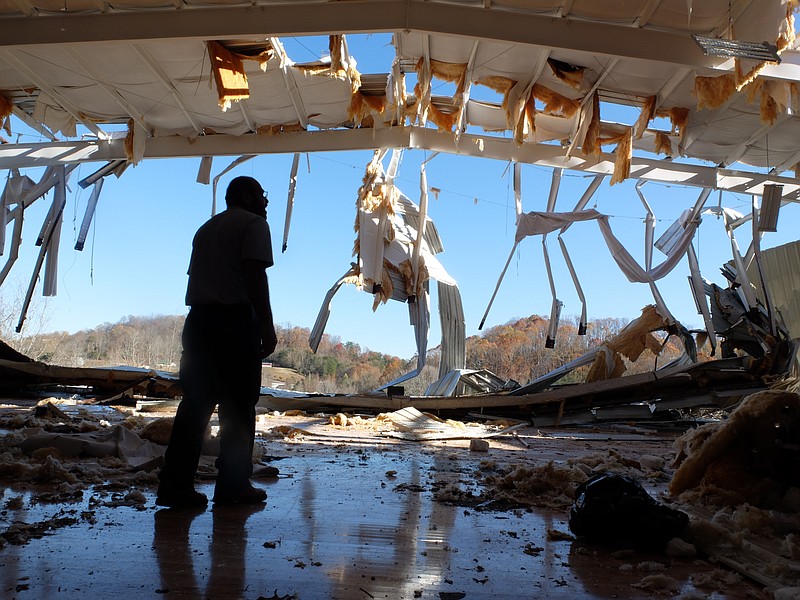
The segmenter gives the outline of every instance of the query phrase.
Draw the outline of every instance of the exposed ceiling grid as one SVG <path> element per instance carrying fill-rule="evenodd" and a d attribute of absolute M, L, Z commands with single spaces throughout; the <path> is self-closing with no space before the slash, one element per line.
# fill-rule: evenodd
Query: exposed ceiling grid
<path fill-rule="evenodd" d="M 732 21 L 736 32 L 751 41 L 774 41 L 785 29 L 785 4 L 771 0 L 643 0 L 637 1 L 513 0 L 476 2 L 469 0 L 362 0 L 358 2 L 320 2 L 315 0 L 238 2 L 234 0 L 190 0 L 173 2 L 178 10 L 139 0 L 122 0 L 111 7 L 100 0 L 71 0 L 68 13 L 41 0 L 6 0 L 0 3 L 0 70 L 0 88 L 30 122 L 39 90 L 97 136 L 104 135 L 97 123 L 120 123 L 131 118 L 153 135 L 145 149 L 145 158 L 162 146 L 150 141 L 167 136 L 227 135 L 220 147 L 252 148 L 251 139 L 262 127 L 298 124 L 303 130 L 328 129 L 338 132 L 336 144 L 346 146 L 359 139 L 347 114 L 351 99 L 351 81 L 303 69 L 284 56 L 270 60 L 264 73 L 245 60 L 251 97 L 222 113 L 209 74 L 196 67 L 204 61 L 206 41 L 251 42 L 268 36 L 280 46 L 280 36 L 325 35 L 332 33 L 394 33 L 398 58 L 407 70 L 421 58 L 467 65 L 467 78 L 461 98 L 432 100 L 446 113 L 461 108 L 453 138 L 468 130 L 485 132 L 484 137 L 508 135 L 506 97 L 495 91 L 479 103 L 473 83 L 491 76 L 510 78 L 519 84 L 513 94 L 526 93 L 535 82 L 584 106 L 596 91 L 604 104 L 601 114 L 613 117 L 612 104 L 641 106 L 644 99 L 656 94 L 658 108 L 688 110 L 690 117 L 681 138 L 691 157 L 713 165 L 737 161 L 752 168 L 791 168 L 798 159 L 795 140 L 800 131 L 800 117 L 780 111 L 775 126 L 766 126 L 760 118 L 758 101 L 750 106 L 737 91 L 715 110 L 697 109 L 693 75 L 710 76 L 735 72 L 733 61 L 703 54 L 689 34 L 726 33 Z M 577 119 L 543 112 L 537 116 L 535 143 L 559 146 L 575 136 Z M 792 48 L 782 54 L 782 63 L 761 70 L 761 80 L 800 81 L 800 54 Z M 548 57 L 584 70 L 583 80 L 573 88 L 545 68 Z M 391 63 L 361 77 L 370 82 L 368 96 L 381 96 L 379 82 L 386 81 Z M 654 130 L 634 142 L 634 152 L 654 152 Z M 299 142 L 282 132 L 274 142 L 289 149 Z M 496 151 L 516 156 L 514 145 L 498 145 Z M 420 140 L 425 129 L 414 129 L 410 140 Z M 618 131 L 611 122 L 603 124 L 607 131 Z M 43 61 L 40 67 L 21 52 Z M 572 164 L 562 153 L 562 166 Z"/>
<path fill-rule="evenodd" d="M 304 129 L 308 129 L 308 122 L 307 113 L 298 89 L 297 83 L 292 72 L 288 68 L 288 59 L 279 38 L 270 37 L 269 41 L 278 54 L 280 61 L 279 67 L 283 76 L 284 82 L 299 122 Z"/>
<path fill-rule="evenodd" d="M 243 119 L 247 126 L 248 132 L 255 132 L 257 128 L 253 117 L 248 109 L 247 100 L 244 100 L 237 103 L 239 109 L 241 113 Z"/>
<path fill-rule="evenodd" d="M 456 126 L 456 138 L 460 136 L 466 128 L 464 124 L 468 122 L 468 114 L 467 114 L 472 85 L 474 77 L 475 62 L 479 47 L 480 42 L 476 39 L 472 45 L 465 72 L 465 85 L 460 100 L 460 104 L 461 108 Z"/>
<path fill-rule="evenodd" d="M 702 122 L 698 123 L 694 123 L 692 127 L 683 138 L 683 151 L 688 153 L 692 146 L 706 134 L 709 130 L 713 129 L 715 124 L 726 118 L 725 114 L 739 99 L 736 95 L 732 95 L 729 99 L 716 109 L 706 110 L 702 113 Z M 696 114 L 700 117 L 701 113 L 698 111 Z"/>
<path fill-rule="evenodd" d="M 148 131 L 149 127 L 141 113 L 119 93 L 114 85 L 107 81 L 101 73 L 93 67 L 91 63 L 86 60 L 76 48 L 67 48 L 66 52 L 96 83 L 121 109 L 125 114 L 136 122 L 144 131 Z"/>
<path fill-rule="evenodd" d="M 730 29 L 734 28 L 737 22 L 749 8 L 754 0 L 731 0 L 729 3 L 729 10 L 725 11 L 723 18 L 719 21 L 718 25 L 714 28 L 712 37 L 730 37 Z"/>
<path fill-rule="evenodd" d="M 200 134 L 203 130 L 202 126 L 192 114 L 182 99 L 182 98 L 169 78 L 162 68 L 142 44 L 132 44 L 134 49 L 161 84 L 167 95 L 175 102 L 191 125 L 196 134 Z"/>
<path fill-rule="evenodd" d="M 742 143 L 728 154 L 723 162 L 724 166 L 728 166 L 737 162 L 743 157 L 748 150 L 762 140 L 766 139 L 772 129 L 780 127 L 791 118 L 792 114 L 790 110 L 785 113 L 779 115 L 774 123 L 765 124 L 759 129 L 752 134 Z"/>
<path fill-rule="evenodd" d="M 800 149 L 798 151 L 790 155 L 784 160 L 771 169 L 770 173 L 774 173 L 777 174 L 789 169 L 793 168 L 800 163 Z"/>
<path fill-rule="evenodd" d="M 70 102 L 54 87 L 50 85 L 38 75 L 36 71 L 27 65 L 10 50 L 0 48 L 0 57 L 5 57 L 6 62 L 11 64 L 22 74 L 26 76 L 38 87 L 49 95 L 66 111 L 74 118 L 100 139 L 108 139 L 107 134 L 101 130 L 98 126 L 89 119 L 85 118 L 82 112 Z"/>
<path fill-rule="evenodd" d="M 668 101 L 676 89 L 683 84 L 686 79 L 692 74 L 692 70 L 689 68 L 681 68 L 674 73 L 664 84 L 658 93 L 658 100 L 657 107 L 661 107 L 664 103 Z"/>
<path fill-rule="evenodd" d="M 56 141 L 57 137 L 44 126 L 35 120 L 27 113 L 16 106 L 12 107 L 12 113 L 21 120 L 28 126 L 35 130 L 45 137 L 52 141 Z"/>

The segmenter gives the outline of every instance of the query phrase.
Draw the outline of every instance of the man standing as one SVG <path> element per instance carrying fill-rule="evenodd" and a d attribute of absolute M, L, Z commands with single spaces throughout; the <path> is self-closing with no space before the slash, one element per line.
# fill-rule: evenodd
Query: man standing
<path fill-rule="evenodd" d="M 208 498 L 194 489 L 194 481 L 206 429 L 214 410 L 218 405 L 220 450 L 216 463 L 218 474 L 213 500 L 217 504 L 250 504 L 264 502 L 268 494 L 250 483 L 255 427 L 255 406 L 259 398 L 262 360 L 273 352 L 277 343 L 270 303 L 266 268 L 273 265 L 270 230 L 266 219 L 267 196 L 258 181 L 250 177 L 237 177 L 230 182 L 225 195 L 227 209 L 206 222 L 196 233 L 192 245 L 186 303 L 190 308 L 182 335 L 183 350 L 180 370 L 183 398 L 177 410 L 160 480 L 156 504 L 172 508 L 205 506 Z"/>

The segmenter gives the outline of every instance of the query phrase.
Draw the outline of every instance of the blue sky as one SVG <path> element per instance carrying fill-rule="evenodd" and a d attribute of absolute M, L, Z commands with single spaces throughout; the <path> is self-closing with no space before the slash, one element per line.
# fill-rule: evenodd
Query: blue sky
<path fill-rule="evenodd" d="M 199 159 L 147 160 L 125 172 L 121 178 L 107 177 L 84 252 L 73 249 L 90 191 L 77 187 L 77 181 L 97 169 L 97 164 L 82 165 L 72 176 L 62 232 L 58 296 L 47 301 L 48 330 L 76 331 L 131 315 L 182 314 L 191 239 L 196 229 L 211 215 L 212 187 L 195 183 Z M 280 252 L 292 155 L 263 155 L 241 165 L 220 180 L 220 203 L 227 182 L 237 174 L 257 177 L 269 194 L 268 216 L 272 229 L 275 266 L 268 271 L 276 322 L 281 325 L 311 327 L 327 290 L 347 270 L 352 259 L 356 194 L 372 151 L 306 154 L 301 157 L 288 251 Z M 513 242 L 515 215 L 510 165 L 501 161 L 441 155 L 427 163 L 428 185 L 442 191 L 430 200 L 429 212 L 446 247 L 439 260 L 460 285 L 469 335 L 475 334 Z M 647 285 L 628 283 L 611 258 L 594 221 L 576 224 L 564 235 L 588 301 L 589 317 L 636 317 L 642 307 L 653 302 Z M 406 306 L 393 301 L 372 312 L 372 296 L 345 285 L 334 299 L 326 332 L 360 344 L 362 348 L 410 358 L 416 350 Z M 515 254 L 484 328 L 532 314 L 549 315 L 551 298 L 539 239 L 527 238 Z M 637 259 L 644 261 L 644 210 L 634 189 L 634 180 L 611 187 L 604 183 L 589 206 L 612 216 L 611 227 Z M 8 297 L 27 285 L 39 249 L 33 245 L 52 196 L 48 196 L 26 211 L 21 255 L 1 292 Z M 730 258 L 730 246 L 721 221 L 706 216 L 695 243 L 704 277 L 723 285 L 718 266 Z M 647 183 L 642 190 L 658 218 L 656 237 L 696 198 L 700 190 Z M 674 315 L 688 327 L 701 326 L 687 283 L 686 259 L 658 285 Z M 545 210 L 551 177 L 550 169 L 522 165 L 523 210 Z M 553 234 L 549 240 L 559 298 L 564 302 L 563 315 L 579 315 L 581 308 Z M 415 202 L 419 202 L 419 164 L 431 156 L 423 151 L 406 151 L 396 184 Z M 795 240 L 800 220 L 795 204 L 781 210 L 778 233 L 766 233 L 762 245 L 767 248 Z M 564 172 L 557 210 L 571 210 L 590 180 L 580 172 Z M 391 47 L 367 56 L 373 65 L 359 55 L 360 44 L 356 38 L 349 44 L 362 72 L 383 71 L 390 63 Z M 311 40 L 285 41 L 290 57 L 299 62 L 316 58 Z M 749 212 L 750 196 L 723 194 L 723 205 Z M 439 343 L 437 299 L 433 293 L 430 348 Z M 744 250 L 750 239 L 748 226 L 736 231 Z M 217 158 L 211 175 L 218 173 L 231 159 Z M 707 204 L 717 204 L 718 192 L 713 192 Z M 15 122 L 15 134 L 26 131 Z M 656 250 L 654 262 L 664 259 Z"/>

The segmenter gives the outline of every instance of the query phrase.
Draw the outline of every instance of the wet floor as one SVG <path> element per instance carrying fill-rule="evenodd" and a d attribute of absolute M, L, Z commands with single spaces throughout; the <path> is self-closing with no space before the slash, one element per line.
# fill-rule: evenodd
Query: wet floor
<path fill-rule="evenodd" d="M 714 572 L 715 567 L 701 561 L 591 547 L 568 536 L 568 511 L 537 509 L 482 510 L 479 506 L 449 505 L 434 499 L 436 491 L 452 485 L 478 493 L 476 473 L 482 461 L 499 459 L 504 451 L 493 449 L 489 455 L 471 452 L 462 444 L 357 443 L 333 440 L 270 446 L 280 477 L 256 480 L 269 493 L 267 504 L 250 507 L 210 507 L 201 511 L 178 511 L 155 508 L 153 478 L 115 490 L 95 485 L 79 498 L 62 498 L 56 503 L 42 502 L 40 485 L 2 487 L 0 522 L 9 542 L 0 549 L 0 597 L 9 599 L 92 598 L 174 598 L 313 599 L 602 598 L 688 597 L 761 598 L 759 590 L 745 581 L 715 589 L 695 590 L 691 577 L 699 571 Z M 7 536 L 14 523 L 38 524 L 40 530 L 22 544 Z M 197 488 L 211 497 L 214 483 L 206 478 Z M 519 445 L 510 454 L 527 455 L 537 451 Z M 543 453 L 561 454 L 557 447 L 548 447 Z"/>

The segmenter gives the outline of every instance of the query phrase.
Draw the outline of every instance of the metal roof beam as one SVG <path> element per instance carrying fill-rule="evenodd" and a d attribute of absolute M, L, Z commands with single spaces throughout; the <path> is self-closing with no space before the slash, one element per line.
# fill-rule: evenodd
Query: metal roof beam
<path fill-rule="evenodd" d="M 706 56 L 690 37 L 684 33 L 652 30 L 615 24 L 543 15 L 521 10 L 496 9 L 419 0 L 354 0 L 347 2 L 325 2 L 299 0 L 290 3 L 216 8 L 184 8 L 176 10 L 110 12 L 105 14 L 61 14 L 55 17 L 0 19 L 0 46 L 80 42 L 187 38 L 218 39 L 247 36 L 293 36 L 338 33 L 365 33 L 413 30 L 579 51 L 698 67 L 714 67 L 723 61 L 718 57 Z"/>
<path fill-rule="evenodd" d="M 244 154 L 287 154 L 295 152 L 348 151 L 401 147 L 530 164 L 607 175 L 613 174 L 615 158 L 613 154 L 565 157 L 565 149 L 555 144 L 516 144 L 513 140 L 465 133 L 457 140 L 449 133 L 421 127 L 309 131 L 285 133 L 278 135 L 223 135 L 201 136 L 192 140 L 176 136 L 149 138 L 144 158 L 170 158 L 216 156 L 240 156 Z M 634 157 L 631 162 L 631 178 L 694 187 L 722 189 L 727 191 L 760 195 L 764 184 L 773 183 L 784 186 L 783 199 L 800 201 L 800 179 L 681 163 L 673 161 Z M 122 160 L 126 157 L 122 138 L 105 142 L 95 141 L 0 145 L 0 169 L 42 166 L 65 163 Z"/>

